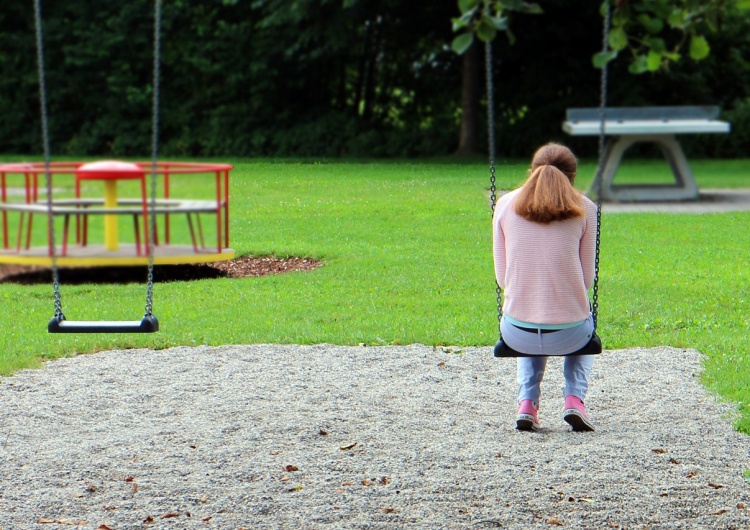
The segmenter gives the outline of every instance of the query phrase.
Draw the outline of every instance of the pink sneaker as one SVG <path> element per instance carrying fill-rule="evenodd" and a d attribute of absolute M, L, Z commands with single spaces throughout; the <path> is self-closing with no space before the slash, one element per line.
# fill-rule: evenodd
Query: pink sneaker
<path fill-rule="evenodd" d="M 540 426 L 538 418 L 538 411 L 539 407 L 533 403 L 530 399 L 520 401 L 519 405 L 516 423 L 516 430 L 531 431 L 538 429 Z"/>
<path fill-rule="evenodd" d="M 576 396 L 566 395 L 563 416 L 565 421 L 571 426 L 573 431 L 593 431 L 595 430 L 593 425 L 588 417 L 583 401 Z"/>

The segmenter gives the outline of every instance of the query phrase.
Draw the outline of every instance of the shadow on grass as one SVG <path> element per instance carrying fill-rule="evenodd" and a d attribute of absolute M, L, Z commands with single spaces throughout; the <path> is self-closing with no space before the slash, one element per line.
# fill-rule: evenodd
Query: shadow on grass
<path fill-rule="evenodd" d="M 222 278 L 239 278 L 254 277 L 300 271 L 308 271 L 320 267 L 323 263 L 314 259 L 296 257 L 280 258 L 272 256 L 245 256 L 232 260 L 206 264 L 162 265 L 154 265 L 154 282 L 191 281 Z M 60 283 L 65 285 L 146 283 L 148 279 L 147 266 L 110 266 L 103 267 L 59 268 L 58 275 Z M 25 285 L 52 284 L 52 272 L 49 267 L 8 265 L 0 265 L 0 283 L 9 283 Z"/>

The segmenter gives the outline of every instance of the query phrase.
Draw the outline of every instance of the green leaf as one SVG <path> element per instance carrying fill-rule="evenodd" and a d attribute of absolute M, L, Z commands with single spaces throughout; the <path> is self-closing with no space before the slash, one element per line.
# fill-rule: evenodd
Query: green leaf
<path fill-rule="evenodd" d="M 467 32 L 460 35 L 455 38 L 452 42 L 451 47 L 453 51 L 460 55 L 466 52 L 473 42 L 473 35 L 471 32 Z"/>
<path fill-rule="evenodd" d="M 657 34 L 663 30 L 664 24 L 663 20 L 659 18 L 653 18 L 646 14 L 642 14 L 638 16 L 638 22 L 645 28 L 647 32 L 653 34 Z"/>
<path fill-rule="evenodd" d="M 667 23 L 672 27 L 678 29 L 683 29 L 687 18 L 687 14 L 682 10 L 674 9 L 667 19 Z"/>
<path fill-rule="evenodd" d="M 461 18 L 453 18 L 452 21 L 452 28 L 453 32 L 457 32 L 461 29 L 465 28 L 469 25 Z"/>
<path fill-rule="evenodd" d="M 619 51 L 627 47 L 628 41 L 628 37 L 626 33 L 623 28 L 613 28 L 610 32 L 608 41 L 611 48 L 617 51 Z"/>
<path fill-rule="evenodd" d="M 544 12 L 542 8 L 539 4 L 533 3 L 528 3 L 524 2 L 520 10 L 519 11 L 526 14 L 543 14 Z"/>
<path fill-rule="evenodd" d="M 497 2 L 497 4 L 502 3 L 506 9 L 510 10 L 514 10 L 518 11 L 522 9 L 525 2 L 522 0 L 505 0 L 502 2 Z"/>
<path fill-rule="evenodd" d="M 602 68 L 608 63 L 618 56 L 618 51 L 609 51 L 607 52 L 600 52 L 594 55 L 592 60 L 594 68 Z"/>
<path fill-rule="evenodd" d="M 660 38 L 654 37 L 647 37 L 644 40 L 645 44 L 654 51 L 663 54 L 666 50 L 666 45 L 664 40 Z"/>
<path fill-rule="evenodd" d="M 477 38 L 483 42 L 490 42 L 494 40 L 497 34 L 497 30 L 494 25 L 492 18 L 487 15 L 485 15 L 477 27 L 476 32 Z"/>
<path fill-rule="evenodd" d="M 709 55 L 710 51 L 710 47 L 708 43 L 704 37 L 700 35 L 693 35 L 690 41 L 690 49 L 689 53 L 691 58 L 697 61 L 705 58 Z"/>
<path fill-rule="evenodd" d="M 646 61 L 646 66 L 649 71 L 653 72 L 657 71 L 660 67 L 662 63 L 662 54 L 654 50 L 650 50 L 647 56 Z"/>
<path fill-rule="evenodd" d="M 646 56 L 638 55 L 633 60 L 630 64 L 628 69 L 631 74 L 640 74 L 644 73 L 648 71 L 647 62 Z"/>
<path fill-rule="evenodd" d="M 506 31 L 508 28 L 508 21 L 507 17 L 487 17 L 490 23 L 494 26 L 496 30 L 501 31 Z"/>
<path fill-rule="evenodd" d="M 458 5 L 459 9 L 463 14 L 478 7 L 481 1 L 482 0 L 458 0 Z"/>
<path fill-rule="evenodd" d="M 460 18 L 461 21 L 466 25 L 470 25 L 472 22 L 474 18 L 477 8 L 474 8 L 469 11 L 462 14 Z"/>

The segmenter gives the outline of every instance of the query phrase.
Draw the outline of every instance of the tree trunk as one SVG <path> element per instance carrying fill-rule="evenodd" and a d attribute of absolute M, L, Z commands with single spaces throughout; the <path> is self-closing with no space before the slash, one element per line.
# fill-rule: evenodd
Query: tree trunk
<path fill-rule="evenodd" d="M 475 41 L 463 56 L 462 77 L 461 123 L 459 145 L 456 154 L 463 155 L 476 154 L 480 152 L 478 131 L 481 123 L 480 116 L 480 107 L 482 72 L 482 62 L 481 45 Z"/>

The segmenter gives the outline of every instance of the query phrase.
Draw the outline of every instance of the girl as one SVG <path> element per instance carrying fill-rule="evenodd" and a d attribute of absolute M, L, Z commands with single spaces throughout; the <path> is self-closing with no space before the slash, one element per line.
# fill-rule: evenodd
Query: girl
<path fill-rule="evenodd" d="M 539 426 L 538 413 L 541 384 L 549 355 L 559 355 L 576 351 L 588 343 L 595 331 L 587 292 L 595 279 L 596 205 L 573 187 L 578 161 L 568 148 L 560 144 L 550 143 L 539 148 L 534 155 L 527 180 L 520 188 L 504 195 L 497 201 L 493 219 L 493 245 L 496 280 L 504 292 L 503 315 L 501 322 L 501 330 L 504 341 L 511 349 L 536 356 L 517 358 L 518 401 L 519 405 L 516 428 L 520 430 L 536 430 Z M 594 431 L 584 405 L 594 356 L 565 356 L 563 367 L 565 381 L 563 418 L 575 431 Z"/>

